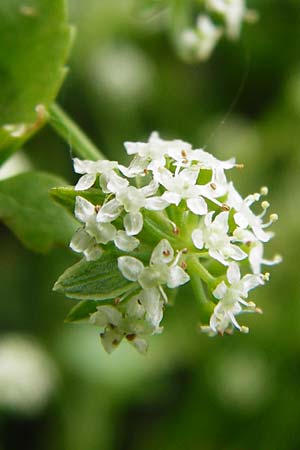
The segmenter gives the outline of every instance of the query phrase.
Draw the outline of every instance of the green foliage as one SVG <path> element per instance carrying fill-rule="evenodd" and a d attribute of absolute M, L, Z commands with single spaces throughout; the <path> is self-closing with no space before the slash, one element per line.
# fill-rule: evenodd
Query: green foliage
<path fill-rule="evenodd" d="M 88 320 L 89 316 L 97 310 L 97 302 L 96 302 L 92 300 L 85 300 L 76 304 L 71 310 L 68 314 L 65 320 L 65 322 L 71 322 L 69 323 L 78 322 L 82 322 Z"/>
<path fill-rule="evenodd" d="M 74 187 L 70 186 L 64 187 L 55 187 L 50 190 L 50 194 L 53 199 L 58 203 L 65 207 L 72 215 L 74 214 L 75 202 L 77 195 L 85 198 L 89 201 L 94 204 L 102 204 L 104 198 L 105 198 L 104 194 L 99 190 L 101 189 L 92 188 L 87 191 L 78 191 L 74 190 Z"/>
<path fill-rule="evenodd" d="M 45 119 L 42 114 L 37 116 L 36 107 L 41 104 L 46 108 L 53 102 L 61 85 L 66 72 L 64 66 L 70 47 L 72 39 L 72 29 L 66 22 L 65 0 L 31 0 L 27 2 L 20 0 L 1 0 L 0 5 L 0 34 L 1 38 L 0 55 L 0 147 L 1 153 L 0 162 L 4 160 L 12 151 L 16 149 L 42 125 Z"/>
<path fill-rule="evenodd" d="M 118 269 L 117 258 L 118 257 L 106 251 L 97 261 L 87 261 L 83 259 L 74 265 L 67 269 L 54 285 L 54 290 L 63 293 L 68 297 L 76 299 L 103 300 L 115 298 L 132 288 L 134 284 L 123 277 Z"/>
<path fill-rule="evenodd" d="M 0 181 L 0 219 L 12 230 L 25 246 L 34 251 L 41 252 L 45 252 L 55 245 L 67 245 L 72 235 L 78 226 L 76 220 L 70 217 L 61 206 L 56 204 L 49 196 L 49 189 L 56 185 L 65 183 L 60 177 L 38 172 L 28 172 Z"/>

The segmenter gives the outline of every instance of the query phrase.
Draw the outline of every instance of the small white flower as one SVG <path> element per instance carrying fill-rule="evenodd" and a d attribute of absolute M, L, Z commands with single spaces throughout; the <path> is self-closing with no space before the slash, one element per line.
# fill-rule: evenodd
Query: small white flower
<path fill-rule="evenodd" d="M 143 175 L 145 170 L 151 170 L 152 171 L 165 166 L 166 162 L 166 156 L 175 151 L 190 150 L 191 146 L 190 144 L 180 140 L 171 140 L 171 141 L 160 139 L 158 132 L 153 132 L 150 136 L 148 143 L 134 142 L 125 142 L 125 146 L 126 150 L 129 155 L 136 155 L 129 169 L 125 175 L 130 176 Z M 124 169 L 120 167 L 122 172 Z"/>
<path fill-rule="evenodd" d="M 81 160 L 75 157 L 73 160 L 74 167 L 74 171 L 79 174 L 83 174 L 84 175 L 80 178 L 75 187 L 75 190 L 86 190 L 93 186 L 96 180 L 97 175 L 105 172 L 106 173 L 118 167 L 118 163 L 114 161 L 103 160 L 97 161 Z"/>
<path fill-rule="evenodd" d="M 232 169 L 235 165 L 235 157 L 228 160 L 224 161 L 219 160 L 209 153 L 201 149 L 196 149 L 193 153 L 193 158 L 197 163 L 198 167 L 205 169 L 212 170 L 213 175 L 211 181 L 217 184 L 221 184 L 222 185 L 227 184 L 226 176 L 225 175 L 224 170 Z"/>
<path fill-rule="evenodd" d="M 79 228 L 75 233 L 69 245 L 72 250 L 78 253 L 83 253 L 87 261 L 97 260 L 101 256 L 103 252 L 101 248 L 97 244 L 94 238 L 87 233 L 84 228 Z"/>
<path fill-rule="evenodd" d="M 183 51 L 189 53 L 200 61 L 203 61 L 209 58 L 214 49 L 222 34 L 222 30 L 214 24 L 208 16 L 201 15 L 197 19 L 197 25 L 196 29 L 187 29 L 182 32 L 181 37 L 181 43 L 183 47 Z"/>
<path fill-rule="evenodd" d="M 77 196 L 75 206 L 75 215 L 78 220 L 85 224 L 84 229 L 78 230 L 73 237 L 70 245 L 73 250 L 77 252 L 83 252 L 88 260 L 96 259 L 101 255 L 101 251 L 96 244 L 106 244 L 113 240 L 117 248 L 124 251 L 133 251 L 139 244 L 139 240 L 129 235 L 123 230 L 116 230 L 118 229 L 108 221 L 117 218 L 120 213 L 120 204 L 114 199 L 106 203 L 100 210 L 91 203 L 82 197 Z"/>
<path fill-rule="evenodd" d="M 210 327 L 214 332 L 218 332 L 222 334 L 227 330 L 228 326 L 232 323 L 237 329 L 241 330 L 241 327 L 238 323 L 235 317 L 238 314 L 242 312 L 242 305 L 251 310 L 255 310 L 255 305 L 246 301 L 248 297 L 248 292 L 258 286 L 264 284 L 263 278 L 259 275 L 254 275 L 248 274 L 241 278 L 240 270 L 238 264 L 232 261 L 227 270 L 227 279 L 230 285 L 229 287 L 223 282 L 220 283 L 213 292 L 214 297 L 218 299 L 219 301 L 215 308 L 210 321 Z"/>
<path fill-rule="evenodd" d="M 231 243 L 234 238 L 228 235 L 228 212 L 223 212 L 217 215 L 213 221 L 212 219 L 215 212 L 210 212 L 205 216 L 204 221 L 201 222 L 199 227 L 192 232 L 192 239 L 196 248 L 201 249 L 205 248 L 208 249 L 209 255 L 224 265 L 229 265 L 229 259 L 241 260 L 247 257 L 247 254 L 238 247 L 238 246 Z"/>
<path fill-rule="evenodd" d="M 118 205 L 122 205 L 127 213 L 124 218 L 124 226 L 127 233 L 130 236 L 136 235 L 142 230 L 143 224 L 143 216 L 140 212 L 140 209 L 144 208 L 150 210 L 159 211 L 165 209 L 169 204 L 165 199 L 159 196 L 153 196 L 156 192 L 158 188 L 158 185 L 156 181 L 152 180 L 149 184 L 141 188 L 137 188 L 133 186 L 124 187 L 121 191 L 116 194 L 116 200 Z M 117 211 L 118 206 L 116 206 Z"/>
<path fill-rule="evenodd" d="M 118 258 L 118 267 L 124 277 L 131 281 L 138 281 L 144 290 L 145 289 L 159 288 L 166 301 L 167 299 L 161 285 L 166 285 L 170 288 L 174 288 L 184 284 L 189 280 L 189 276 L 178 264 L 180 254 L 174 259 L 174 251 L 169 242 L 164 238 L 154 249 L 151 256 L 149 267 L 144 267 L 143 263 L 136 258 L 128 256 L 122 256 Z"/>
<path fill-rule="evenodd" d="M 95 239 L 97 243 L 101 243 L 105 244 L 110 241 L 114 240 L 116 233 L 116 228 L 110 223 L 101 223 L 96 221 L 97 215 L 97 211 L 94 205 L 84 198 L 77 195 L 75 205 L 75 217 L 80 221 L 85 224 L 85 229 L 88 234 Z"/>
<path fill-rule="evenodd" d="M 163 193 L 162 198 L 166 200 L 168 203 L 178 205 L 182 199 L 186 200 L 188 208 L 194 213 L 199 215 L 203 215 L 207 213 L 207 204 L 201 195 L 203 191 L 201 186 L 196 184 L 199 171 L 198 167 L 190 167 L 192 168 L 184 169 L 178 173 L 173 175 L 168 169 L 163 168 L 157 171 L 156 178 L 159 182 L 162 185 L 166 188 L 166 192 Z"/>
<path fill-rule="evenodd" d="M 226 31 L 228 35 L 231 39 L 237 39 L 239 36 L 242 23 L 247 13 L 245 2 L 244 0 L 206 0 L 207 7 L 212 11 L 221 14 L 224 18 L 226 25 Z"/>
<path fill-rule="evenodd" d="M 146 353 L 148 345 L 144 338 L 152 334 L 160 333 L 162 330 L 159 326 L 163 316 L 163 306 L 164 302 L 158 289 L 147 289 L 141 291 L 127 301 L 122 302 L 119 307 L 107 305 L 97 307 L 97 312 L 93 313 L 90 318 L 90 323 L 104 328 L 104 332 L 101 335 L 101 340 L 106 352 L 111 353 L 120 343 L 124 337 L 141 353 Z"/>
<path fill-rule="evenodd" d="M 260 216 L 255 215 L 250 208 L 252 204 L 260 199 L 260 194 L 254 194 L 250 195 L 244 199 L 239 194 L 234 187 L 232 182 L 230 182 L 228 192 L 227 204 L 236 211 L 234 218 L 235 222 L 240 228 L 245 229 L 248 227 L 250 227 L 258 240 L 265 242 L 269 241 L 274 234 L 271 232 L 265 232 L 264 229 L 268 227 L 273 221 L 271 220 L 267 223 L 264 224 L 262 218 L 264 217 L 267 207 Z"/>
<path fill-rule="evenodd" d="M 254 234 L 251 231 L 240 228 L 237 228 L 233 234 L 237 240 L 246 244 L 249 246 L 249 255 L 248 257 L 250 265 L 254 274 L 261 274 L 261 265 L 266 265 L 270 266 L 278 264 L 282 261 L 282 257 L 276 254 L 272 260 L 266 259 L 263 256 L 264 250 L 264 246 L 262 242 L 258 240 Z"/>

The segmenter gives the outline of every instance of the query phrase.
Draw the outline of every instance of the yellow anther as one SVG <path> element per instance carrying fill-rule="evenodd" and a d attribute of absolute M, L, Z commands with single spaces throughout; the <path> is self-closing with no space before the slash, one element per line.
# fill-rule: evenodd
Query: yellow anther
<path fill-rule="evenodd" d="M 260 193 L 260 194 L 264 196 L 268 195 L 269 189 L 268 191 L 268 187 L 264 186 L 262 188 L 261 186 Z"/>

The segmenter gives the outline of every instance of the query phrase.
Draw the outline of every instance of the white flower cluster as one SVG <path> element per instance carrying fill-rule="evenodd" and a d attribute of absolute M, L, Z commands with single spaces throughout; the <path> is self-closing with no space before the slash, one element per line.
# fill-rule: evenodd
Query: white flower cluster
<path fill-rule="evenodd" d="M 247 301 L 248 292 L 268 279 L 268 274 L 262 274 L 260 266 L 280 263 L 279 255 L 272 260 L 263 259 L 264 245 L 274 234 L 266 229 L 278 218 L 276 214 L 271 214 L 268 222 L 263 221 L 270 204 L 264 200 L 261 204 L 262 212 L 256 215 L 250 207 L 269 191 L 264 186 L 260 192 L 243 199 L 226 177 L 225 171 L 238 166 L 233 159 L 221 161 L 202 149 L 193 149 L 190 144 L 180 140 L 164 141 L 155 131 L 146 143 L 125 142 L 126 152 L 134 157 L 128 167 L 109 161 L 88 161 L 74 160 L 74 171 L 82 175 L 75 187 L 75 191 L 85 191 L 98 184 L 103 200 L 102 204 L 95 205 L 81 195 L 76 196 L 75 216 L 84 225 L 75 234 L 70 245 L 73 250 L 83 254 L 88 261 L 99 258 L 103 251 L 110 251 L 113 247 L 119 253 L 118 268 L 123 277 L 133 283 L 134 288 L 110 305 L 98 306 L 97 311 L 91 317 L 91 322 L 104 328 L 101 338 L 105 349 L 110 353 L 125 336 L 141 353 L 147 349 L 146 336 L 160 332 L 164 306 L 168 300 L 165 288 L 173 289 L 189 282 L 193 265 L 196 257 L 199 277 L 206 284 L 206 293 L 209 301 L 215 304 L 209 324 L 201 328 L 213 335 L 231 331 L 236 328 L 243 332 L 248 331 L 247 327 L 239 325 L 235 317 L 243 312 L 259 311 L 253 302 Z M 142 247 L 148 249 L 149 258 L 142 257 Z M 241 278 L 239 264 L 247 274 Z"/>
<path fill-rule="evenodd" d="M 247 9 L 245 0 L 205 0 L 204 4 L 206 12 L 198 16 L 195 29 L 185 29 L 182 33 L 181 38 L 181 42 L 184 53 L 188 54 L 200 61 L 208 59 L 216 46 L 220 38 L 225 35 L 230 39 L 235 40 L 239 38 L 242 23 L 245 21 L 251 22 L 256 20 L 257 16 L 255 12 Z M 216 24 L 212 19 L 212 15 L 221 19 L 222 24 Z"/>

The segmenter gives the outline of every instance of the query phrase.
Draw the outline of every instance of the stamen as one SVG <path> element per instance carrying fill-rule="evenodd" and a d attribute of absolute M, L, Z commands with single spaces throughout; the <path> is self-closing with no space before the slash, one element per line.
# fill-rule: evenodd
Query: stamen
<path fill-rule="evenodd" d="M 170 251 L 168 250 L 163 250 L 162 254 L 167 257 L 168 256 L 170 255 Z"/>
<path fill-rule="evenodd" d="M 230 211 L 230 206 L 224 203 L 221 205 L 221 209 L 224 211 Z"/>
<path fill-rule="evenodd" d="M 217 188 L 216 184 L 212 182 L 211 184 L 210 182 L 210 185 L 211 189 L 216 190 Z"/>
<path fill-rule="evenodd" d="M 94 209 L 97 214 L 100 210 L 101 209 L 101 205 L 97 205 L 99 204 L 95 205 Z"/>
<path fill-rule="evenodd" d="M 120 297 L 116 297 L 114 300 L 114 304 L 117 305 L 121 302 L 121 298 Z"/>
<path fill-rule="evenodd" d="M 261 274 L 262 280 L 265 281 L 269 281 L 270 277 L 270 273 L 266 272 L 265 274 Z"/>
<path fill-rule="evenodd" d="M 266 223 L 262 225 L 262 228 L 266 228 L 270 226 L 273 222 L 274 224 L 278 219 L 278 215 L 276 213 L 272 213 L 274 214 L 271 214 L 269 218 L 269 222 Z"/>
<path fill-rule="evenodd" d="M 235 167 L 238 169 L 244 169 L 244 164 L 242 163 L 238 164 L 235 164 Z"/>
<path fill-rule="evenodd" d="M 268 195 L 269 189 L 268 191 L 268 187 L 264 186 L 262 188 L 261 186 L 260 193 L 263 197 L 264 196 Z"/>
<path fill-rule="evenodd" d="M 136 334 L 128 334 L 127 336 L 126 334 L 126 339 L 131 342 L 132 341 L 136 338 Z"/>
<path fill-rule="evenodd" d="M 240 328 L 240 332 L 244 334 L 248 334 L 249 332 L 249 327 L 242 325 Z"/>
<path fill-rule="evenodd" d="M 261 203 L 262 209 L 264 209 L 265 210 L 269 208 L 270 205 L 268 201 L 264 201 Z"/>

